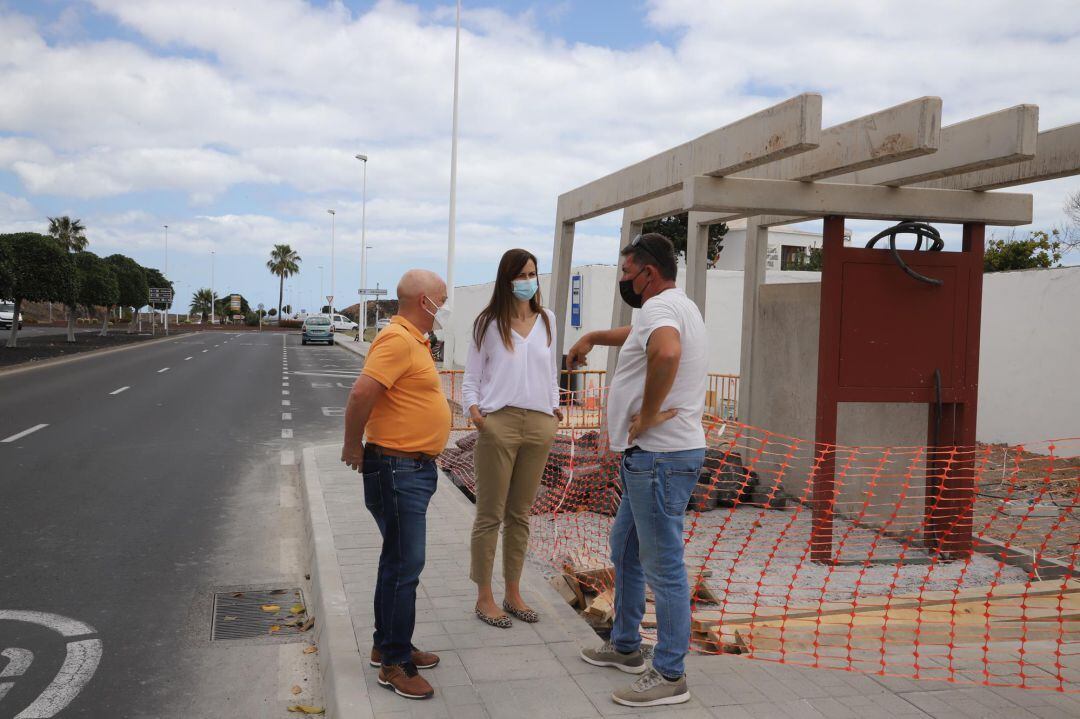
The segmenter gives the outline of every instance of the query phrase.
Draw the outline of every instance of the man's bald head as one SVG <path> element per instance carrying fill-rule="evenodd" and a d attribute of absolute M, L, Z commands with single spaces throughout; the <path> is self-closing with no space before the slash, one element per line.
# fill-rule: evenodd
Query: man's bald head
<path fill-rule="evenodd" d="M 413 269 L 408 271 L 401 277 L 397 289 L 399 308 L 398 312 L 421 330 L 427 332 L 432 328 L 434 311 L 446 301 L 447 295 L 446 285 L 443 279 L 435 273 L 424 269 Z"/>

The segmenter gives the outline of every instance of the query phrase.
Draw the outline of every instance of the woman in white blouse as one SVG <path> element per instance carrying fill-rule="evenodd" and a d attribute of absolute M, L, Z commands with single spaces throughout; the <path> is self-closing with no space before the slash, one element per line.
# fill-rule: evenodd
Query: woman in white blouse
<path fill-rule="evenodd" d="M 472 532 L 470 576 L 477 585 L 476 617 L 491 625 L 506 628 L 511 626 L 510 615 L 526 622 L 538 622 L 538 616 L 521 597 L 519 584 L 529 538 L 529 515 L 562 413 L 559 407 L 559 364 L 557 360 L 555 315 L 541 305 L 535 256 L 523 249 L 510 249 L 501 257 L 491 301 L 475 320 L 463 381 L 463 402 L 480 434 L 475 449 L 476 493 L 476 516 Z M 492 573 L 500 526 L 503 530 L 503 558 L 504 598 L 500 611 L 492 591 Z"/>

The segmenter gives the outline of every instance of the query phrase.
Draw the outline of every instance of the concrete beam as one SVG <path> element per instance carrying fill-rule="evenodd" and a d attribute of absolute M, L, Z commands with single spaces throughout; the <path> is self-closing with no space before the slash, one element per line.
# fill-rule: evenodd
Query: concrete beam
<path fill-rule="evenodd" d="M 982 191 L 1005 188 L 1080 174 L 1080 123 L 1076 123 L 1038 133 L 1034 158 L 1016 164 L 973 172 L 923 183 L 921 187 L 949 189 L 977 190 Z"/>
<path fill-rule="evenodd" d="M 1008 193 L 977 193 L 965 191 L 913 188 L 899 188 L 819 182 L 815 183 L 739 178 L 718 178 L 698 176 L 684 183 L 684 205 L 690 210 L 722 213 L 739 216 L 771 214 L 821 217 L 833 214 L 856 219 L 898 219 L 912 217 L 930 221 L 957 223 L 980 222 L 991 225 L 1019 225 L 1031 223 L 1032 214 L 1032 195 Z"/>
<path fill-rule="evenodd" d="M 939 151 L 931 155 L 835 177 L 831 181 L 840 183 L 897 186 L 915 185 L 948 189 L 984 189 L 950 181 L 946 184 L 927 181 L 956 176 L 970 177 L 974 171 L 1009 165 L 1003 172 L 1014 172 L 1017 163 L 1035 157 L 1038 144 L 1038 107 L 1034 105 L 1020 105 L 942 128 Z M 763 226 L 774 226 L 805 221 L 814 218 L 769 216 L 761 219 Z"/>
<path fill-rule="evenodd" d="M 822 130 L 818 148 L 792 157 L 738 173 L 732 176 L 769 179 L 814 181 L 863 169 L 929 155 L 938 149 L 941 134 L 940 121 L 942 102 L 938 97 L 923 97 Z M 642 222 L 683 212 L 682 195 L 676 191 L 627 208 L 634 222 Z M 721 221 L 722 217 L 713 215 L 702 218 L 706 225 Z"/>
<path fill-rule="evenodd" d="M 803 94 L 637 163 L 563 194 L 558 199 L 557 223 L 581 221 L 680 189 L 684 178 L 700 175 L 724 176 L 817 148 L 821 129 L 821 95 Z"/>

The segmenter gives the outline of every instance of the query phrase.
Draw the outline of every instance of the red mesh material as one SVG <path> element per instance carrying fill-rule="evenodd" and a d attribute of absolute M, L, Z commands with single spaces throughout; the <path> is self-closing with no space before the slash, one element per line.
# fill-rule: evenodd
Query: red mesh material
<path fill-rule="evenodd" d="M 685 524 L 686 564 L 694 595 L 692 649 L 704 653 L 738 653 L 754 659 L 911 678 L 1080 692 L 1080 579 L 1076 576 L 1080 518 L 1080 437 L 1024 445 L 933 448 L 823 446 L 711 416 L 706 418 L 707 458 Z M 531 556 L 555 574 L 569 571 L 594 593 L 613 588 L 607 534 L 619 503 L 618 456 L 610 452 L 602 428 L 584 420 L 559 432 L 533 508 Z M 467 493 L 475 490 L 472 453 L 477 433 L 468 430 L 440 458 L 440 465 Z M 816 512 L 812 501 L 815 472 L 828 452 L 835 457 L 836 500 Z M 944 473 L 974 465 L 973 492 L 939 491 Z M 811 528 L 831 525 L 831 562 L 812 561 Z M 948 555 L 936 549 L 951 546 L 949 538 L 970 532 L 975 552 Z M 642 633 L 655 634 L 650 604 Z M 952 508 L 944 526 L 937 511 L 946 503 Z"/>

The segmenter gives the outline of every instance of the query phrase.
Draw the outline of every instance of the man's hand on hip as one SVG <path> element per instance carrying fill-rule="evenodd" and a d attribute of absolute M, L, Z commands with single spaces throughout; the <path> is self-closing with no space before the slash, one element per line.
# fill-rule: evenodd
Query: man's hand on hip
<path fill-rule="evenodd" d="M 649 416 L 644 416 L 637 414 L 633 416 L 630 424 L 628 438 L 629 444 L 633 445 L 636 439 L 645 432 L 675 417 L 678 413 L 676 409 L 668 409 Z"/>

